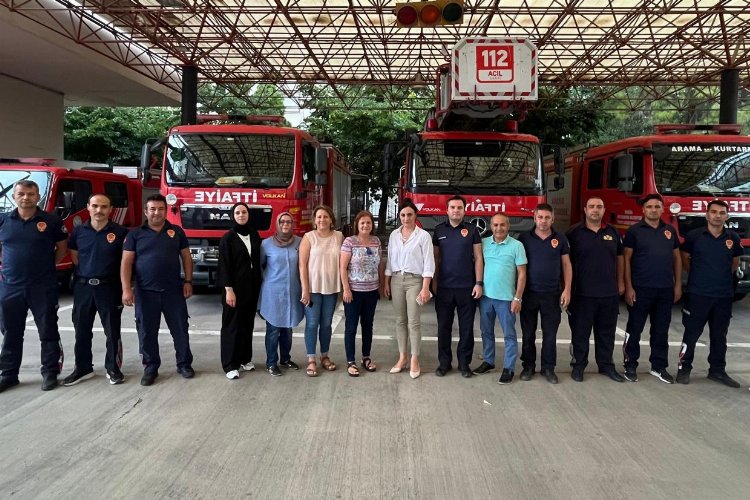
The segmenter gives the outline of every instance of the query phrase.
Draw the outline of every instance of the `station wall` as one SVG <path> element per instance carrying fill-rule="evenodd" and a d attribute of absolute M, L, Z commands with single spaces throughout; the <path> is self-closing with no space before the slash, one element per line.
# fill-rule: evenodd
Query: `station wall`
<path fill-rule="evenodd" d="M 63 141 L 64 127 L 64 95 L 17 79 L 0 74 L 0 158 L 29 157 L 63 159 L 64 149 Z"/>

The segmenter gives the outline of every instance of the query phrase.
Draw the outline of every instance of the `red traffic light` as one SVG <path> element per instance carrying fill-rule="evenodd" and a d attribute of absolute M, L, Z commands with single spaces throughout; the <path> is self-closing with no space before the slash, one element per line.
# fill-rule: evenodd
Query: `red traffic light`
<path fill-rule="evenodd" d="M 413 5 L 409 4 L 397 4 L 396 8 L 396 12 L 397 24 L 402 27 L 410 27 L 416 24 L 418 17 L 418 13 L 416 9 Z"/>

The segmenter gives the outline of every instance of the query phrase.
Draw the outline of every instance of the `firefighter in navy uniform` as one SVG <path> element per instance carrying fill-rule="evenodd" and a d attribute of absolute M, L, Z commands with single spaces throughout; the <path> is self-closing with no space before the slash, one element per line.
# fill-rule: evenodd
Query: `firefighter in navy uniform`
<path fill-rule="evenodd" d="M 615 336 L 619 311 L 619 297 L 625 290 L 624 275 L 623 249 L 619 236 L 614 227 L 603 222 L 605 210 L 603 199 L 596 197 L 592 197 L 587 200 L 584 208 L 585 220 L 571 228 L 566 235 L 570 244 L 573 273 L 573 297 L 571 301 L 569 318 L 571 329 L 573 354 L 571 378 L 578 382 L 583 382 L 584 370 L 588 363 L 589 339 L 593 328 L 595 344 L 595 357 L 599 372 L 618 382 L 625 382 L 623 376 L 616 371 L 613 360 Z"/>
<path fill-rule="evenodd" d="M 72 230 L 69 242 L 72 260 L 76 268 L 74 280 L 74 297 L 72 317 L 76 334 L 75 349 L 75 366 L 73 372 L 63 380 L 63 386 L 71 386 L 94 376 L 92 354 L 93 324 L 98 311 L 106 338 L 105 370 L 110 384 L 119 384 L 125 381 L 120 369 L 122 362 L 121 332 L 122 292 L 119 274 L 124 240 L 128 229 L 108 219 L 113 209 L 109 196 L 94 193 L 89 199 L 87 206 L 90 216 L 90 220 Z"/>
<path fill-rule="evenodd" d="M 713 200 L 708 203 L 706 215 L 707 227 L 691 230 L 686 236 L 681 249 L 683 270 L 688 271 L 687 295 L 683 305 L 683 320 L 684 332 L 678 365 L 677 383 L 689 384 L 696 343 L 708 323 L 710 344 L 708 360 L 709 365 L 708 378 L 734 388 L 739 388 L 740 384 L 725 372 L 726 362 L 727 336 L 731 316 L 734 291 L 733 274 L 739 266 L 741 256 L 744 252 L 737 233 L 725 229 L 724 225 L 728 219 L 728 204 L 719 200 Z"/>
<path fill-rule="evenodd" d="M 122 298 L 124 306 L 134 306 L 141 358 L 144 370 L 140 385 L 151 386 L 156 379 L 161 362 L 158 343 L 158 334 L 162 313 L 172 336 L 176 355 L 177 371 L 185 378 L 192 378 L 195 373 L 191 366 L 193 358 L 189 345 L 188 328 L 188 313 L 186 299 L 192 296 L 192 261 L 186 236 L 181 227 L 172 224 L 166 220 L 167 205 L 164 196 L 157 194 L 149 197 L 146 202 L 145 213 L 147 219 L 141 227 L 133 230 L 127 235 L 123 248 L 123 255 L 121 267 Z M 135 271 L 135 293 L 132 287 L 133 268 Z M 180 260 L 184 273 L 184 282 L 180 275 Z"/>
<path fill-rule="evenodd" d="M 0 244 L 2 248 L 2 276 L 0 280 L 0 328 L 3 334 L 2 348 L 0 352 L 0 392 L 19 384 L 18 376 L 22 360 L 24 334 L 28 310 L 31 310 L 37 327 L 41 344 L 41 373 L 43 377 L 42 390 L 53 390 L 58 384 L 57 378 L 62 368 L 63 355 L 57 321 L 58 293 L 56 266 L 67 252 L 67 234 L 61 219 L 38 208 L 40 197 L 39 186 L 33 181 L 23 180 L 15 184 L 12 196 L 18 208 L 0 215 Z"/>

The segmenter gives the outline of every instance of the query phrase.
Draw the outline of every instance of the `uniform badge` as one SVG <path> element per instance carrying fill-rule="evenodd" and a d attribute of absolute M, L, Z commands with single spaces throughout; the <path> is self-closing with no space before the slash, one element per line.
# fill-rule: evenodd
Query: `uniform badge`
<path fill-rule="evenodd" d="M 37 224 L 37 228 L 39 232 L 43 232 L 46 230 L 47 226 L 48 225 L 44 222 L 38 222 Z"/>
<path fill-rule="evenodd" d="M 608 241 L 613 241 L 613 237 L 610 235 L 604 235 L 603 238 L 603 240 Z"/>
<path fill-rule="evenodd" d="M 727 248 L 731 250 L 732 249 L 734 244 L 733 240 L 729 239 L 725 241 L 726 245 Z"/>
<path fill-rule="evenodd" d="M 667 239 L 671 239 L 672 235 L 671 231 L 665 229 L 664 234 Z"/>
<path fill-rule="evenodd" d="M 167 234 L 170 238 L 174 238 L 175 234 L 176 234 L 174 230 L 173 229 L 169 229 L 168 231 L 167 229 Z"/>
<path fill-rule="evenodd" d="M 461 230 L 461 233 L 462 237 L 467 237 L 469 232 L 468 229 L 465 228 Z"/>
<path fill-rule="evenodd" d="M 560 242 L 556 239 L 552 239 L 551 241 L 551 245 L 553 249 L 556 249 L 558 247 L 559 243 Z"/>
<path fill-rule="evenodd" d="M 116 235 L 113 233 L 108 233 L 106 237 L 107 240 L 109 244 L 113 243 L 116 239 Z"/>

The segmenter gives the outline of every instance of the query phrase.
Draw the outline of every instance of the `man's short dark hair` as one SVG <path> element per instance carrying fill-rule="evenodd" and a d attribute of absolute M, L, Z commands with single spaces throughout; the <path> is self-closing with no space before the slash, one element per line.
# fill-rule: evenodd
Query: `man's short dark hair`
<path fill-rule="evenodd" d="M 88 199 L 87 204 L 90 204 L 91 201 L 94 197 L 99 196 L 104 197 L 108 200 L 110 205 L 112 205 L 112 199 L 109 195 L 102 193 L 95 193 L 91 195 L 90 195 Z"/>
<path fill-rule="evenodd" d="M 551 205 L 547 203 L 539 203 L 534 210 L 535 214 L 540 211 L 546 211 L 551 212 L 554 216 L 554 207 Z"/>
<path fill-rule="evenodd" d="M 26 180 L 21 180 L 17 181 L 14 185 L 14 190 L 15 192 L 16 187 L 20 186 L 26 188 L 36 188 L 37 192 L 39 192 L 40 191 L 39 186 L 37 183 L 31 180 L 25 179 Z"/>
<path fill-rule="evenodd" d="M 459 195 L 454 195 L 454 196 L 448 199 L 446 204 L 446 208 L 450 203 L 452 201 L 460 200 L 463 204 L 464 208 L 466 207 L 467 203 L 466 199 L 463 197 Z"/>
<path fill-rule="evenodd" d="M 658 200 L 663 205 L 664 205 L 664 201 L 661 195 L 656 193 L 651 193 L 642 198 L 639 202 L 640 205 L 643 206 L 647 203 L 652 200 Z"/>
<path fill-rule="evenodd" d="M 149 195 L 145 201 L 144 206 L 145 208 L 148 204 L 148 203 L 152 201 L 161 202 L 167 205 L 166 199 L 162 194 L 156 193 L 158 194 Z"/>
<path fill-rule="evenodd" d="M 706 209 L 707 213 L 710 209 L 712 205 L 717 205 L 727 210 L 728 213 L 729 209 L 729 206 L 725 201 L 717 199 L 715 199 L 708 202 Z"/>

